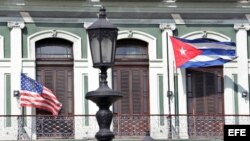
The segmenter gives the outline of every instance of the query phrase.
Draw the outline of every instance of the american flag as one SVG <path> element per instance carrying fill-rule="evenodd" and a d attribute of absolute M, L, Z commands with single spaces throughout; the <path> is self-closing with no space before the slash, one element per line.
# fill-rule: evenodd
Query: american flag
<path fill-rule="evenodd" d="M 20 105 L 24 107 L 31 107 L 43 109 L 47 111 L 49 111 L 54 115 L 58 115 L 59 111 L 61 110 L 62 104 L 58 101 L 56 97 L 51 90 L 47 88 L 37 81 L 29 77 L 22 73 L 21 74 L 21 81 L 20 100 Z"/>

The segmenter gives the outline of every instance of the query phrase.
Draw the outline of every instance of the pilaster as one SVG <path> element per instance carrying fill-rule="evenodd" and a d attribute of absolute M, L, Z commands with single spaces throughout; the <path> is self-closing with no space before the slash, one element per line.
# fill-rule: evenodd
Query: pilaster
<path fill-rule="evenodd" d="M 173 114 L 174 110 L 174 105 L 173 100 L 170 96 L 170 103 L 169 105 L 169 100 L 167 96 L 169 91 L 173 92 L 174 90 L 173 81 L 170 80 L 174 80 L 173 69 L 173 64 L 172 62 L 174 61 L 172 57 L 173 57 L 173 51 L 171 47 L 172 46 L 169 41 L 170 41 L 169 36 L 172 36 L 173 34 L 173 29 L 174 31 L 176 27 L 175 24 L 171 24 L 161 23 L 159 27 L 162 31 L 162 44 L 163 50 L 162 48 L 163 54 L 163 65 L 164 81 L 163 79 L 164 85 L 164 90 L 165 96 L 164 94 L 164 99 L 166 98 L 164 107 L 167 107 L 164 109 L 165 114 Z"/>
<path fill-rule="evenodd" d="M 248 24 L 236 24 L 235 23 L 234 28 L 236 31 L 236 50 L 238 58 L 237 59 L 237 65 L 238 81 L 238 92 L 239 114 L 249 114 L 249 88 L 248 73 L 249 75 L 248 68 L 248 54 L 247 36 L 247 32 L 250 28 L 250 25 Z M 242 97 L 242 92 L 247 92 L 248 97 Z"/>
<path fill-rule="evenodd" d="M 169 90 L 170 91 L 173 93 L 174 89 L 174 71 L 173 73 L 174 67 L 174 56 L 171 42 L 170 41 L 169 36 L 173 36 L 173 30 L 177 29 L 176 28 L 175 24 L 171 24 L 163 23 L 158 27 L 162 30 L 162 44 L 163 50 L 162 48 L 163 53 L 163 57 L 164 81 L 164 93 L 166 93 L 165 97 L 167 97 L 166 103 L 166 105 L 163 106 L 166 107 L 165 114 L 173 114 L 174 112 L 174 105 L 173 100 L 174 99 L 170 98 L 171 102 L 170 100 L 171 105 L 170 105 L 167 104 L 168 103 L 168 99 L 167 94 Z M 169 112 L 169 106 L 170 106 L 171 110 Z"/>
<path fill-rule="evenodd" d="M 0 60 L 4 58 L 4 40 L 2 36 L 0 34 Z"/>
<path fill-rule="evenodd" d="M 14 22 L 8 22 L 8 26 L 10 29 L 10 39 L 11 57 L 11 92 L 13 93 L 14 90 L 20 90 L 20 83 L 21 77 L 20 79 L 20 74 L 22 70 L 22 30 L 25 26 L 26 25 L 22 22 L 12 21 Z M 13 95 L 12 97 L 12 106 L 11 110 L 14 115 L 20 114 L 20 110 L 18 108 L 19 106 L 18 101 Z"/>

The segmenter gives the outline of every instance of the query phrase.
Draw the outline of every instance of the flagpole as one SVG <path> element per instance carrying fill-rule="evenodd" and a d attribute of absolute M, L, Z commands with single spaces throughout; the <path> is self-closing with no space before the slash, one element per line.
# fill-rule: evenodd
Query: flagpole
<path fill-rule="evenodd" d="M 18 115 L 18 138 L 17 139 L 19 140 L 23 138 L 24 130 L 24 108 L 25 107 L 21 106 L 21 113 L 19 117 Z M 18 97 L 19 101 L 20 99 L 20 90 L 16 90 L 15 92 L 14 90 L 14 96 Z"/>
<path fill-rule="evenodd" d="M 23 105 L 22 107 L 20 103 L 21 108 L 21 118 L 19 124 L 20 124 L 20 128 L 18 134 L 19 134 L 18 137 L 20 141 L 21 138 L 21 140 L 25 139 L 23 140 L 32 140 L 31 137 L 29 137 L 24 127 L 25 125 L 25 112 L 26 114 L 25 110 L 26 111 L 24 106 Z M 20 92 L 22 89 L 22 82 L 20 83 L 21 87 L 20 85 L 20 90 L 18 90 L 18 93 L 19 103 L 20 101 L 21 92 Z M 20 77 L 21 75 L 20 81 L 22 81 L 22 73 L 23 73 L 21 70 Z"/>
<path fill-rule="evenodd" d="M 23 129 L 24 127 L 24 109 L 23 105 L 21 109 L 22 115 L 22 122 L 21 123 Z"/>
<path fill-rule="evenodd" d="M 25 107 L 21 106 L 21 127 L 24 128 L 24 108 Z M 21 70 L 20 77 L 23 72 L 22 68 Z M 19 91 L 19 101 L 20 99 L 20 90 Z M 20 83 L 21 81 L 21 76 L 20 78 Z M 21 88 L 21 82 L 20 84 L 20 88 Z"/>
<path fill-rule="evenodd" d="M 24 129 L 24 125 L 25 119 L 24 118 L 25 110 L 23 106 L 21 106 L 21 121 L 20 125 L 21 129 L 20 128 L 21 132 L 20 138 L 22 138 L 20 139 L 24 138 L 24 135 L 26 131 Z M 19 91 L 18 89 L 18 93 L 19 103 L 20 101 L 20 89 Z M 21 70 L 20 77 L 22 73 L 23 73 L 22 68 Z M 21 90 L 21 82 L 20 84 L 20 88 Z M 21 81 L 21 76 L 20 78 L 20 83 Z"/>
<path fill-rule="evenodd" d="M 24 107 L 22 105 L 21 112 L 21 125 L 22 137 L 24 133 Z"/>
<path fill-rule="evenodd" d="M 171 99 L 170 99 L 172 95 L 172 92 L 170 90 L 170 74 L 169 69 L 170 71 L 169 64 L 169 55 L 168 40 L 168 34 L 166 31 L 166 40 L 167 40 L 166 44 L 167 50 L 166 49 L 167 53 L 167 91 L 168 103 L 169 117 L 168 115 L 169 121 L 169 128 L 168 139 L 172 139 L 172 124 L 171 109 Z"/>

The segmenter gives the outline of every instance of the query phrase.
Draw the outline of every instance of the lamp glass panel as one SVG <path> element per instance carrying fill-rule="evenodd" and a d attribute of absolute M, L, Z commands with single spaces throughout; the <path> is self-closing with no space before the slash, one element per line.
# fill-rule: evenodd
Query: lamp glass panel
<path fill-rule="evenodd" d="M 112 48 L 112 43 L 110 39 L 106 38 L 104 38 L 101 43 L 102 49 L 102 62 L 105 63 L 111 63 L 111 59 L 113 54 L 112 51 L 113 51 Z"/>
<path fill-rule="evenodd" d="M 114 38 L 113 41 L 113 46 L 112 51 L 113 49 L 112 54 L 112 59 L 111 57 L 112 60 L 110 61 L 114 62 L 115 57 L 116 53 L 116 44 L 117 38 Z"/>
<path fill-rule="evenodd" d="M 91 45 L 89 46 L 91 46 L 91 50 L 92 54 L 93 63 L 100 63 L 100 51 L 99 42 L 97 38 L 93 38 L 91 41 Z"/>

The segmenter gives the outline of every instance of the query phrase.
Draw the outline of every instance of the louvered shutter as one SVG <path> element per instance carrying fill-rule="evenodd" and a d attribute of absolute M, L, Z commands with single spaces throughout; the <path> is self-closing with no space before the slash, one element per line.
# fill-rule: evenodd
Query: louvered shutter
<path fill-rule="evenodd" d="M 116 108 L 114 108 L 115 113 L 116 112 L 120 111 L 120 114 L 148 114 L 149 102 L 149 96 L 148 75 L 148 71 L 146 68 L 142 67 L 132 68 L 126 67 L 122 67 L 120 68 L 114 68 L 113 73 L 114 84 L 115 84 L 114 88 L 122 93 L 123 97 L 121 100 L 115 103 Z M 121 109 L 119 111 L 118 107 L 119 108 Z"/>
<path fill-rule="evenodd" d="M 187 73 L 187 82 L 188 102 L 188 112 L 194 114 L 222 114 L 223 112 L 223 96 L 222 96 L 224 88 L 223 87 L 223 83 L 222 70 L 214 69 L 209 68 L 211 69 L 195 70 L 188 70 Z"/>
<path fill-rule="evenodd" d="M 204 93 L 205 95 L 204 91 L 205 91 L 203 72 L 196 72 L 196 75 L 194 76 L 195 78 L 193 83 L 195 84 L 195 99 L 196 105 L 195 103 L 196 109 L 196 114 L 204 114 L 205 112 L 205 98 L 207 97 L 204 97 Z"/>
<path fill-rule="evenodd" d="M 131 94 L 133 107 L 133 113 L 131 114 L 141 114 L 142 109 L 141 105 L 142 107 L 142 101 L 141 101 L 143 97 L 142 96 L 142 91 L 141 93 L 142 87 L 141 89 L 142 84 L 140 83 L 142 83 L 141 79 L 140 70 L 132 70 L 132 96 Z"/>
<path fill-rule="evenodd" d="M 222 120 L 211 120 L 212 118 L 208 116 L 200 117 L 200 116 L 204 115 L 208 115 L 212 116 L 216 114 L 224 114 L 224 104 L 223 95 L 224 91 L 223 84 L 223 79 L 222 68 L 218 67 L 219 68 L 188 69 L 187 72 L 187 96 L 188 112 L 189 114 L 193 114 L 195 116 L 189 116 L 189 123 L 188 129 L 190 137 L 195 136 L 197 137 L 197 134 L 207 133 L 214 132 L 219 132 L 217 133 L 223 132 L 223 127 L 224 121 Z"/>
<path fill-rule="evenodd" d="M 120 90 L 121 90 L 123 96 L 121 102 L 121 113 L 124 114 L 130 114 L 130 107 L 131 103 L 130 100 L 131 102 L 130 97 L 130 88 L 129 84 L 130 82 L 129 77 L 130 71 L 128 70 L 120 70 L 120 82 L 121 86 Z"/>
<path fill-rule="evenodd" d="M 42 84 L 48 88 L 53 91 L 53 92 L 61 103 L 63 104 L 63 106 L 60 112 L 60 114 L 67 115 L 73 115 L 74 108 L 73 105 L 73 72 L 72 67 L 60 67 L 56 66 L 58 67 L 37 67 L 37 78 Z"/>

